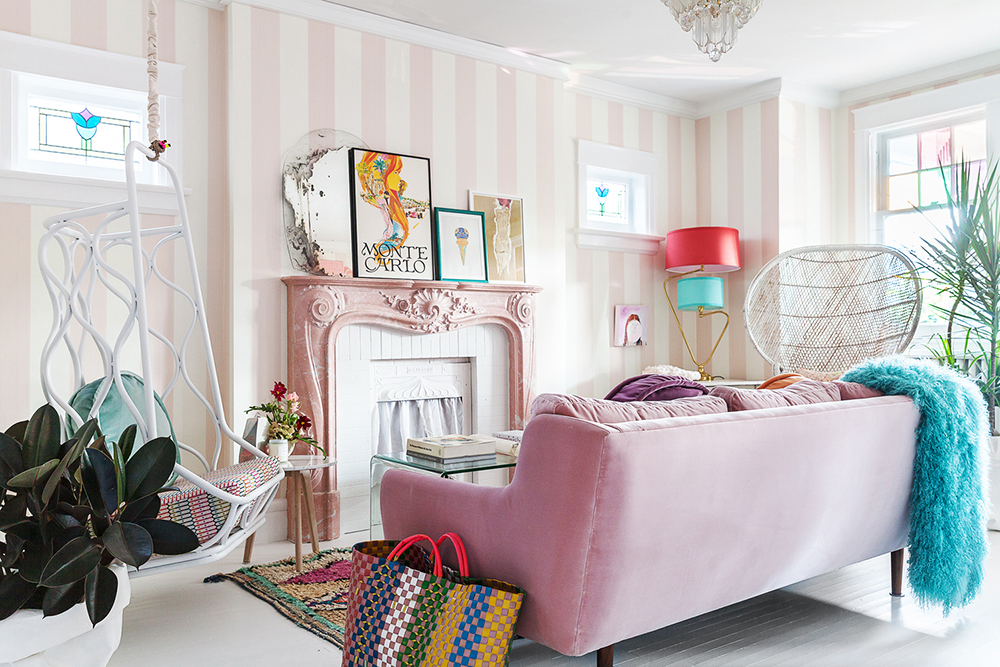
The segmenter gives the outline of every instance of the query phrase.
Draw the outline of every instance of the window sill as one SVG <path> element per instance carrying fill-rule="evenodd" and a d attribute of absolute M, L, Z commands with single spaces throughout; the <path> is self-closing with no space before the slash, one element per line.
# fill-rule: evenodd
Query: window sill
<path fill-rule="evenodd" d="M 654 255 L 659 251 L 661 242 L 665 240 L 664 236 L 592 229 L 586 229 L 576 228 L 578 248 L 604 250 Z"/>
<path fill-rule="evenodd" d="M 30 204 L 77 208 L 110 203 L 124 200 L 126 195 L 124 182 L 6 170 L 0 170 L 0 201 Z M 137 184 L 137 190 L 140 195 L 140 212 L 154 214 L 177 215 L 178 207 L 173 188 L 168 186 Z M 183 192 L 186 197 L 191 194 L 191 188 L 184 188 Z"/>

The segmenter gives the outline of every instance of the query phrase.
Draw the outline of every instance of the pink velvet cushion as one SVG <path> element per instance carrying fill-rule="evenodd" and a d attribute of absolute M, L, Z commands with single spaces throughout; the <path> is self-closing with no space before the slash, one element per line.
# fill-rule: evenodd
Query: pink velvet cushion
<path fill-rule="evenodd" d="M 731 411 L 738 411 L 780 407 L 837 401 L 841 400 L 841 390 L 834 384 L 805 379 L 779 389 L 739 389 L 721 386 L 712 388 L 710 395 L 721 398 L 725 401 Z"/>
<path fill-rule="evenodd" d="M 559 394 L 542 394 L 535 399 L 531 407 L 531 418 L 541 414 L 554 414 L 578 418 L 598 423 L 608 424 L 671 417 L 679 417 L 728 412 L 726 404 L 722 399 L 710 396 L 685 397 L 666 401 L 653 401 L 623 402 Z"/>
<path fill-rule="evenodd" d="M 832 383 L 838 387 L 841 400 L 852 400 L 856 399 L 876 397 L 884 395 L 882 392 L 858 383 L 839 381 L 839 380 Z"/>

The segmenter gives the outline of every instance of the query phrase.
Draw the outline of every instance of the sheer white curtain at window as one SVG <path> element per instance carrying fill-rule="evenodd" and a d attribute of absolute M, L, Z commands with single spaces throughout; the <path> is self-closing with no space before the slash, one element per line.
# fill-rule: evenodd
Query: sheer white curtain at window
<path fill-rule="evenodd" d="M 407 438 L 427 437 L 461 433 L 463 418 L 461 397 L 377 402 L 375 418 L 375 429 L 377 436 L 377 452 L 380 454 L 405 451 Z"/>

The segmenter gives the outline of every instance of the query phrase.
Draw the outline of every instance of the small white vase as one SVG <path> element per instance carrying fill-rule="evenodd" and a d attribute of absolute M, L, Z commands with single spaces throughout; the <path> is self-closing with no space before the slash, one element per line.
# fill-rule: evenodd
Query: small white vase
<path fill-rule="evenodd" d="M 289 443 L 287 439 L 269 439 L 269 452 L 270 456 L 277 459 L 281 463 L 287 462 L 289 455 Z"/>

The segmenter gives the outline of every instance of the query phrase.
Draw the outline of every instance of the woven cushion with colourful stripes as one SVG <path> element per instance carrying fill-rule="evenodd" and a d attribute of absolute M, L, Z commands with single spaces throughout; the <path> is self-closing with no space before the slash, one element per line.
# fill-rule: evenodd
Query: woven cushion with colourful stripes
<path fill-rule="evenodd" d="M 157 518 L 170 520 L 185 525 L 196 533 L 200 543 L 204 543 L 213 538 L 226 522 L 231 504 L 210 495 L 187 480 L 179 478 L 176 491 L 166 492 L 160 495 L 161 505 Z M 206 473 L 203 478 L 221 490 L 237 496 L 246 496 L 273 478 L 280 470 L 280 465 L 276 459 L 267 457 L 253 459 L 231 466 Z M 268 494 L 264 494 L 251 508 L 255 507 Z"/>
<path fill-rule="evenodd" d="M 450 665 L 506 665 L 523 596 L 522 589 L 501 581 L 464 577 L 444 566 L 441 576 L 434 576 L 431 560 L 419 546 L 409 546 L 398 561 L 386 558 L 399 541 L 373 541 L 356 544 L 353 551 L 346 617 L 342 667 L 414 667 Z"/>

